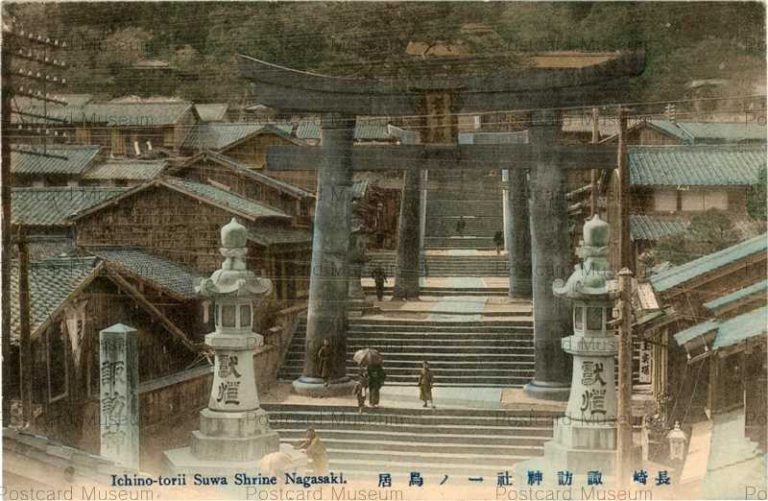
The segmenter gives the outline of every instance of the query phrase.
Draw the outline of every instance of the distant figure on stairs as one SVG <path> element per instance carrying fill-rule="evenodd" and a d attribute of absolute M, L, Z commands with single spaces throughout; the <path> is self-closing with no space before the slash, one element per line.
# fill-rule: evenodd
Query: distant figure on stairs
<path fill-rule="evenodd" d="M 368 390 L 369 404 L 373 407 L 378 407 L 380 396 L 380 390 L 384 383 L 386 376 L 382 366 L 378 364 L 368 366 L 367 373 L 368 371 Z"/>
<path fill-rule="evenodd" d="M 323 380 L 326 387 L 330 386 L 330 380 L 332 371 L 331 366 L 332 350 L 329 339 L 323 339 L 323 344 L 318 350 L 316 354 L 320 375 Z"/>
<path fill-rule="evenodd" d="M 319 475 L 326 474 L 328 470 L 328 459 L 327 450 L 320 440 L 320 438 L 312 427 L 307 430 L 306 439 L 300 443 L 297 447 L 299 449 L 305 450 L 311 462 L 314 474 Z"/>
<path fill-rule="evenodd" d="M 420 390 L 420 399 L 424 402 L 423 407 L 428 407 L 428 402 L 432 405 L 432 409 L 436 408 L 433 402 L 432 389 L 434 382 L 434 378 L 428 362 L 424 361 L 419 374 L 418 383 Z"/>
<path fill-rule="evenodd" d="M 463 234 L 465 227 L 466 223 L 462 215 L 457 222 L 456 227 L 456 232 L 457 232 L 459 236 L 463 236 Z"/>
<path fill-rule="evenodd" d="M 498 256 L 503 248 L 504 243 L 504 239 L 503 232 L 501 231 L 497 231 L 494 236 L 493 240 L 495 245 L 496 245 L 497 254 Z"/>
<path fill-rule="evenodd" d="M 381 265 L 377 265 L 374 269 L 372 273 L 372 277 L 375 282 L 376 293 L 378 301 L 382 301 L 384 293 L 384 285 L 387 280 L 384 270 Z"/>

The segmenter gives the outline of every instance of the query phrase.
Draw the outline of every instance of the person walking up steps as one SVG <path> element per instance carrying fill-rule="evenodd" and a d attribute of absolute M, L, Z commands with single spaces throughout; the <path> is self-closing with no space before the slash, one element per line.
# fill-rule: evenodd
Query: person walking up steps
<path fill-rule="evenodd" d="M 496 247 L 497 254 L 498 256 L 503 248 L 504 243 L 504 239 L 503 232 L 501 231 L 497 231 L 494 236 L 493 240 Z"/>
<path fill-rule="evenodd" d="M 456 227 L 456 232 L 457 232 L 459 236 L 463 237 L 463 233 L 465 228 L 466 223 L 462 215 L 457 222 Z"/>
<path fill-rule="evenodd" d="M 383 268 L 378 264 L 371 274 L 375 284 L 376 293 L 378 301 L 382 301 L 384 294 L 384 285 L 386 281 L 387 283 L 387 278 Z"/>
<path fill-rule="evenodd" d="M 384 383 L 386 376 L 382 366 L 379 364 L 374 365 L 369 365 L 367 370 L 368 374 L 368 390 L 369 404 L 373 407 L 378 407 L 380 396 L 380 390 Z"/>
<path fill-rule="evenodd" d="M 420 399 L 424 402 L 423 407 L 427 407 L 429 402 L 433 409 L 436 408 L 433 402 L 432 389 L 434 382 L 433 374 L 427 361 L 424 361 L 419 374 L 418 383 L 420 390 Z"/>

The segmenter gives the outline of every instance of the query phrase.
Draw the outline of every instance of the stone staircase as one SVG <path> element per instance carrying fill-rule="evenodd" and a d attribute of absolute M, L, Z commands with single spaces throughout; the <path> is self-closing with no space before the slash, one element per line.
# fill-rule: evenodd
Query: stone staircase
<path fill-rule="evenodd" d="M 264 408 L 268 411 L 272 428 L 279 432 L 282 442 L 295 445 L 303 439 L 307 428 L 314 427 L 328 451 L 330 470 L 358 477 L 366 473 L 373 482 L 383 472 L 405 475 L 406 482 L 410 471 L 430 475 L 450 475 L 453 483 L 465 481 L 471 476 L 484 476 L 484 482 L 495 486 L 497 473 L 511 470 L 514 464 L 528 458 L 543 455 L 543 443 L 552 438 L 554 420 L 558 414 L 541 411 L 518 411 L 471 409 L 456 409 L 388 408 L 368 409 L 360 416 L 356 407 L 332 406 L 265 404 Z"/>
<path fill-rule="evenodd" d="M 426 219 L 425 249 L 495 249 L 493 237 L 496 232 L 503 230 L 503 207 L 500 175 L 493 176 L 488 173 L 457 171 L 435 172 L 429 172 Z M 463 218 L 465 225 L 461 234 L 457 230 L 457 222 Z"/>
<path fill-rule="evenodd" d="M 508 275 L 508 259 L 506 255 L 427 255 L 422 257 L 425 262 L 426 266 L 422 265 L 422 276 L 439 277 L 460 277 L 464 276 L 481 277 L 488 277 L 493 276 L 504 277 Z M 396 252 L 376 252 L 368 254 L 368 260 L 363 277 L 371 277 L 371 270 L 380 265 L 385 271 L 388 277 L 394 277 L 396 266 Z"/>
<path fill-rule="evenodd" d="M 429 361 L 434 373 L 436 386 L 471 387 L 521 387 L 532 379 L 534 367 L 532 324 L 530 320 L 473 321 L 439 321 L 376 320 L 362 318 L 350 320 L 347 345 L 347 374 L 357 375 L 357 366 L 352 358 L 355 351 L 368 347 L 377 349 L 385 356 L 386 385 L 415 385 L 422 360 Z M 294 335 L 278 376 L 280 380 L 291 381 L 300 376 L 304 360 L 306 324 L 302 321 Z"/>

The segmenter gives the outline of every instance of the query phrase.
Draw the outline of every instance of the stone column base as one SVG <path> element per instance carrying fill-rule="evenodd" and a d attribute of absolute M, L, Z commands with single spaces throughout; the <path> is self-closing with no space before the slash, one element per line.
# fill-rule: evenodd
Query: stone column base
<path fill-rule="evenodd" d="M 322 398 L 351 395 L 355 382 L 346 376 L 335 380 L 332 380 L 328 386 L 325 385 L 325 381 L 321 378 L 302 376 L 292 383 L 294 391 L 300 395 L 316 398 Z"/>
<path fill-rule="evenodd" d="M 566 383 L 552 382 L 545 382 L 533 380 L 524 387 L 526 394 L 536 399 L 556 401 L 568 401 L 570 394 L 570 384 Z"/>

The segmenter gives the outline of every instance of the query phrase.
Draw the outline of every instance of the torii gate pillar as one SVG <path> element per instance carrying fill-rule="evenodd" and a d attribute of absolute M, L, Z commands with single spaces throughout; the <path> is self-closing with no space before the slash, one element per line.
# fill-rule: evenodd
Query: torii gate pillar
<path fill-rule="evenodd" d="M 321 168 L 318 174 L 318 194 L 315 214 L 304 366 L 302 376 L 293 382 L 294 390 L 300 394 L 315 397 L 325 397 L 350 393 L 354 383 L 346 375 L 346 345 L 348 290 L 348 256 L 351 227 L 352 170 L 351 155 L 354 137 L 355 117 L 333 113 L 325 113 L 321 120 Z"/>
<path fill-rule="evenodd" d="M 541 160 L 531 169 L 530 180 L 531 203 L 530 208 L 530 221 L 533 285 L 532 289 L 533 301 L 535 360 L 535 377 L 525 388 L 528 394 L 537 398 L 566 401 L 569 396 L 571 373 L 571 359 L 562 349 L 560 339 L 571 334 L 572 324 L 570 308 L 554 295 L 551 286 L 554 280 L 567 278 L 570 273 L 570 235 L 566 196 L 566 173 L 551 156 L 544 155 L 546 149 L 557 143 L 557 138 L 560 128 L 559 111 L 546 110 L 533 113 L 529 141 L 541 153 Z"/>

